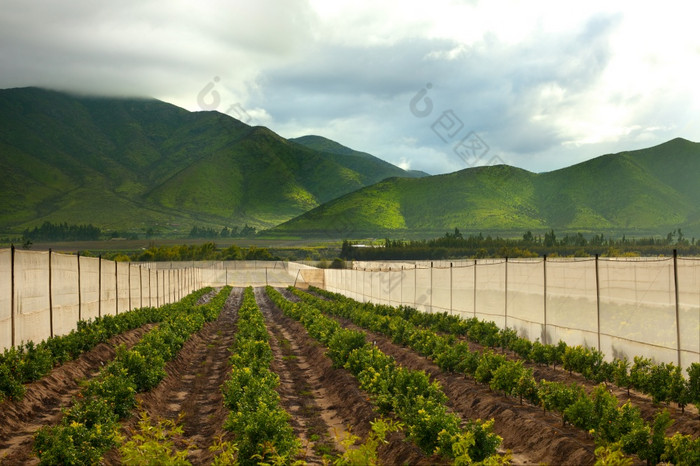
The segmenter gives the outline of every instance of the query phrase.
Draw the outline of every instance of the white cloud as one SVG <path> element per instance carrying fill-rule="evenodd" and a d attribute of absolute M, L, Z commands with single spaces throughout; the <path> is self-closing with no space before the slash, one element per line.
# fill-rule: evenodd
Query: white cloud
<path fill-rule="evenodd" d="M 584 2 L 492 0 L 484 1 L 247 0 L 202 2 L 125 0 L 121 2 L 79 0 L 72 2 L 4 0 L 0 17 L 0 87 L 38 86 L 109 95 L 150 95 L 193 110 L 203 109 L 197 97 L 206 88 L 206 102 L 217 102 L 216 110 L 270 127 L 286 137 L 317 133 L 401 165 L 436 173 L 465 168 L 451 146 L 440 140 L 430 126 L 441 112 L 450 108 L 462 120 L 465 132 L 474 131 L 488 142 L 491 153 L 514 165 L 537 171 L 561 167 L 604 153 L 653 145 L 678 136 L 700 141 L 700 95 L 696 83 L 700 74 L 700 35 L 695 34 L 698 9 L 691 3 L 672 0 L 659 4 L 591 0 Z M 409 101 L 427 83 L 433 84 L 429 93 L 435 112 L 422 120 L 408 110 Z"/>

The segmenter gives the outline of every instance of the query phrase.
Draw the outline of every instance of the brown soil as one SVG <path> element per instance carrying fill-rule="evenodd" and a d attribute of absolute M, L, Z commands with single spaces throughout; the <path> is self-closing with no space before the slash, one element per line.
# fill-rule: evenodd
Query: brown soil
<path fill-rule="evenodd" d="M 117 346 L 124 344 L 129 348 L 136 344 L 146 332 L 156 325 L 148 324 L 142 327 L 128 331 L 96 346 L 91 350 L 82 354 L 75 360 L 66 363 L 52 370 L 50 374 L 39 380 L 26 385 L 26 394 L 21 401 L 6 401 L 0 404 L 0 464 L 38 464 L 38 458 L 34 457 L 32 450 L 34 435 L 42 426 L 58 424 L 62 416 L 61 408 L 70 404 L 71 400 L 80 390 L 79 381 L 95 377 L 103 365 L 115 357 Z"/>
<path fill-rule="evenodd" d="M 137 396 L 141 412 L 145 411 L 153 422 L 162 419 L 178 420 L 183 429 L 183 436 L 177 439 L 178 447 L 190 446 L 188 460 L 193 464 L 209 464 L 216 454 L 208 450 L 219 437 L 227 438 L 223 426 L 229 412 L 223 404 L 223 397 L 220 387 L 225 381 L 230 371 L 229 359 L 229 349 L 235 337 L 237 312 L 242 299 L 242 289 L 234 289 L 226 302 L 218 319 L 207 324 L 187 341 L 176 357 L 166 365 L 166 376 L 157 387 L 150 391 Z M 140 413 L 136 413 L 125 423 L 122 430 L 126 441 L 132 436 L 138 423 Z M 104 464 L 120 464 L 120 456 L 117 450 L 111 450 L 104 458 Z"/>
<path fill-rule="evenodd" d="M 279 331 L 285 340 L 289 341 L 289 350 L 296 358 L 285 361 L 274 361 L 277 366 L 295 362 L 299 369 L 292 368 L 291 383 L 306 384 L 310 387 L 304 400 L 300 399 L 301 392 L 294 392 L 293 386 L 283 384 L 280 390 L 283 406 L 293 413 L 295 406 L 312 406 L 311 413 L 317 410 L 325 426 L 317 421 L 304 416 L 294 426 L 300 436 L 309 437 L 302 430 L 310 424 L 319 430 L 325 430 L 329 434 L 323 438 L 336 441 L 336 449 L 342 449 L 338 443 L 347 429 L 364 439 L 370 430 L 370 422 L 378 417 L 366 393 L 359 389 L 356 379 L 348 372 L 341 368 L 333 368 L 331 360 L 325 355 L 325 349 L 308 335 L 303 325 L 285 316 L 264 294 L 264 290 L 260 290 L 257 295 L 259 305 L 268 322 L 273 335 Z M 389 437 L 389 443 L 379 449 L 379 457 L 383 464 L 411 464 L 415 465 L 442 464 L 438 457 L 427 457 L 414 445 L 406 441 L 404 436 L 394 434 Z M 310 463 L 318 461 L 318 456 L 311 447 L 308 459 Z M 284 380 L 288 376 L 280 374 Z"/>

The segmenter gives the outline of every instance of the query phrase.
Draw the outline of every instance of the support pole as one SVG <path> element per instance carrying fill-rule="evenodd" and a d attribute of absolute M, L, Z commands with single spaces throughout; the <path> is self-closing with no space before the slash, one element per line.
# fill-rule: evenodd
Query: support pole
<path fill-rule="evenodd" d="M 675 313 L 676 325 L 677 347 L 677 365 L 681 368 L 681 336 L 679 314 L 679 291 L 678 282 L 677 253 L 677 249 L 673 249 L 673 268 L 674 278 L 675 300 Z"/>
<path fill-rule="evenodd" d="M 48 254 L 48 271 L 49 275 L 48 279 L 49 295 L 49 306 L 50 328 L 50 336 L 53 337 L 54 335 L 54 327 L 53 310 L 52 287 L 52 251 L 53 250 L 49 249 Z"/>
<path fill-rule="evenodd" d="M 10 303 L 11 323 L 11 345 L 13 348 L 16 344 L 16 333 L 15 310 L 15 247 L 12 243 L 11 248 L 11 294 L 10 298 L 11 304 Z"/>
<path fill-rule="evenodd" d="M 102 307 L 102 271 L 101 273 L 102 265 L 102 259 L 100 254 L 98 257 L 98 317 L 101 317 L 102 315 L 101 311 Z"/>
<path fill-rule="evenodd" d="M 547 332 L 547 256 L 546 253 L 543 257 L 543 274 L 544 278 L 543 283 L 544 284 L 543 289 L 543 331 L 542 340 L 545 345 L 548 343 Z"/>
<path fill-rule="evenodd" d="M 77 279 L 78 301 L 78 321 L 82 320 L 82 314 L 81 303 L 82 299 L 81 292 L 81 277 L 80 258 L 80 254 L 78 251 L 77 256 Z"/>
<path fill-rule="evenodd" d="M 474 273 L 473 294 L 473 310 L 474 318 L 476 318 L 477 300 L 477 259 L 474 259 Z"/>
<path fill-rule="evenodd" d="M 114 260 L 115 278 L 115 315 L 119 315 L 119 297 L 118 276 L 118 262 Z"/>
<path fill-rule="evenodd" d="M 595 266 L 596 288 L 596 293 L 597 315 L 597 339 L 598 351 L 601 351 L 601 343 L 600 320 L 600 293 L 599 270 L 599 254 L 595 254 Z"/>
<path fill-rule="evenodd" d="M 507 323 L 508 315 L 508 311 L 507 313 L 508 305 L 508 258 L 506 255 L 505 260 L 505 282 L 504 286 L 505 290 L 505 294 L 504 317 L 504 328 L 508 328 L 508 321 Z"/>

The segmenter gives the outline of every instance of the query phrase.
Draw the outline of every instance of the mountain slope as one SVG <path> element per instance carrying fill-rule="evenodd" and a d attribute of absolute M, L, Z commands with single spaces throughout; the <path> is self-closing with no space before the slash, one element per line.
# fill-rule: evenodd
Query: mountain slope
<path fill-rule="evenodd" d="M 362 235 L 383 235 L 389 233 L 439 233 L 457 228 L 474 231 L 520 232 L 553 228 L 558 231 L 649 233 L 665 234 L 672 229 L 682 227 L 700 232 L 700 190 L 696 179 L 700 171 L 700 144 L 680 139 L 675 139 L 659 146 L 636 151 L 605 155 L 561 170 L 539 174 L 506 166 L 475 167 L 450 174 L 418 179 L 391 179 L 340 197 L 275 228 L 270 233 L 326 235 L 339 230 L 338 223 L 343 225 L 342 231 Z"/>
<path fill-rule="evenodd" d="M 288 139 L 291 141 L 297 143 L 326 154 L 335 160 L 353 169 L 358 172 L 377 178 L 375 182 L 391 177 L 406 177 L 417 178 L 429 176 L 426 172 L 411 170 L 406 171 L 374 156 L 367 153 L 354 150 L 324 137 L 313 135 L 302 136 L 302 137 Z"/>
<path fill-rule="evenodd" d="M 121 99 L 81 97 L 35 88 L 0 90 L 0 169 L 4 175 L 0 181 L 0 230 L 21 229 L 44 221 L 93 224 L 106 228 L 138 230 L 156 226 L 165 230 L 186 231 L 195 223 L 215 226 L 248 224 L 263 227 L 280 223 L 334 198 L 391 176 L 412 176 L 399 168 L 369 156 L 369 162 L 357 164 L 354 158 L 324 153 L 287 140 L 262 127 L 252 127 L 219 112 L 192 112 L 152 99 Z"/>

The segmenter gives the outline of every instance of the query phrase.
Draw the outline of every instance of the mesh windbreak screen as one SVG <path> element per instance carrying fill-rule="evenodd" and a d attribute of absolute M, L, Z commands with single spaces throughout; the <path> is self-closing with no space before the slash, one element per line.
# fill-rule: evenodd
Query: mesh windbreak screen
<path fill-rule="evenodd" d="M 581 260 L 558 259 L 556 260 L 547 260 L 546 266 L 547 272 L 546 302 L 547 320 L 547 343 L 555 343 L 562 340 L 572 345 L 580 345 L 597 348 L 597 301 L 595 260 L 591 259 Z"/>
<path fill-rule="evenodd" d="M 622 355 L 638 355 L 652 357 L 657 361 L 670 362 L 677 361 L 674 276 L 673 275 L 673 259 L 636 261 L 629 260 L 601 259 L 599 262 L 601 350 L 608 356 L 615 357 Z"/>
<path fill-rule="evenodd" d="M 506 300 L 505 295 L 506 290 L 505 283 L 505 260 L 484 260 L 478 262 L 476 273 L 476 317 L 483 320 L 495 322 L 499 327 L 503 327 L 505 323 L 504 317 Z"/>
<path fill-rule="evenodd" d="M 431 270 L 428 263 L 428 267 L 420 268 L 415 268 L 415 308 L 421 311 L 427 312 L 431 312 L 431 300 L 432 296 L 431 283 Z"/>
<path fill-rule="evenodd" d="M 11 261 L 11 250 L 3 248 L 0 252 L 0 351 L 12 346 L 12 304 L 11 295 L 12 291 L 11 287 L 12 281 L 11 270 L 12 266 Z"/>
<path fill-rule="evenodd" d="M 678 265 L 679 317 L 681 360 L 682 366 L 687 367 L 693 362 L 700 363 L 700 259 L 692 259 L 678 258 Z"/>
<path fill-rule="evenodd" d="M 84 321 L 98 317 L 99 307 L 99 289 L 100 285 L 99 280 L 99 259 L 92 257 L 84 257 L 80 256 L 80 278 L 81 300 L 81 316 Z"/>
<path fill-rule="evenodd" d="M 115 263 L 113 262 L 103 260 L 101 263 L 101 315 L 116 315 L 116 309 L 117 297 L 116 294 L 116 276 Z"/>
<path fill-rule="evenodd" d="M 51 323 L 49 305 L 49 252 L 39 252 L 15 250 L 15 311 L 16 333 L 15 343 L 19 344 L 23 342 L 32 341 L 38 342 L 49 337 L 51 333 Z"/>
<path fill-rule="evenodd" d="M 117 275 L 118 297 L 118 312 L 120 313 L 129 311 L 129 295 L 130 291 L 129 274 L 129 270 L 130 264 L 127 262 L 117 262 Z"/>
<path fill-rule="evenodd" d="M 507 327 L 516 329 L 520 336 L 533 340 L 539 339 L 542 343 L 545 339 L 544 330 L 544 272 L 545 268 L 543 259 L 528 260 L 524 259 L 508 260 L 507 281 L 508 294 L 507 299 Z"/>
<path fill-rule="evenodd" d="M 451 314 L 452 308 L 452 282 L 453 278 L 452 271 L 448 263 L 446 268 L 437 268 L 433 267 L 431 270 L 432 277 L 431 278 L 433 294 L 431 304 L 432 312 L 441 313 L 446 312 Z"/>
<path fill-rule="evenodd" d="M 64 335 L 77 328 L 77 323 L 79 315 L 79 306 L 77 256 L 58 254 L 54 253 L 51 255 L 52 293 L 52 301 L 54 325 L 54 336 Z"/>
<path fill-rule="evenodd" d="M 474 316 L 474 297 L 475 299 L 474 288 L 475 267 L 473 263 L 467 264 L 462 264 L 461 266 L 453 268 L 452 285 L 453 285 L 452 298 L 453 311 L 462 318 L 467 319 Z"/>
<path fill-rule="evenodd" d="M 129 309 L 133 309 L 141 307 L 141 279 L 140 268 L 134 265 L 130 265 L 129 268 L 130 293 L 129 298 Z"/>

